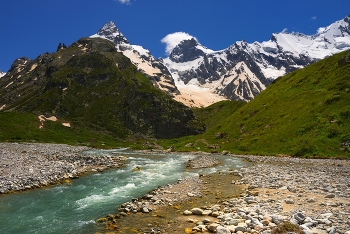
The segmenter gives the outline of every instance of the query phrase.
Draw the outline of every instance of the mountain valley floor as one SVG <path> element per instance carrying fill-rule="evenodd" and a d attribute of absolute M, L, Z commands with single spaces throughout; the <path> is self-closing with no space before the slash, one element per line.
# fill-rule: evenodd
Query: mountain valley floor
<path fill-rule="evenodd" d="M 272 233 L 288 221 L 302 230 L 294 233 L 326 233 L 330 234 L 337 233 L 350 234 L 350 160 L 320 159 L 306 159 L 286 157 L 230 155 L 252 162 L 251 166 L 221 174 L 204 175 L 179 181 L 174 184 L 157 188 L 141 198 L 135 199 L 123 205 L 119 214 L 108 215 L 105 219 L 96 219 L 97 223 L 101 222 L 108 228 L 100 232 L 119 233 L 125 224 L 138 222 L 143 227 L 135 229 L 136 233 L 188 233 L 205 232 L 228 233 Z M 85 147 L 49 144 L 18 143 L 0 143 L 0 183 L 1 193 L 17 191 L 44 186 L 63 180 L 76 177 L 83 172 L 102 170 L 113 167 L 118 167 L 123 159 L 118 157 L 101 157 L 100 161 L 88 156 L 79 156 L 79 152 L 89 149 Z M 199 152 L 197 160 L 192 161 L 192 165 L 200 166 L 201 162 L 205 166 L 213 166 L 219 162 L 214 159 L 216 155 Z M 174 216 L 166 218 L 170 211 Z M 46 179 L 37 180 L 35 176 Z M 127 218 L 128 222 L 123 223 Z"/>

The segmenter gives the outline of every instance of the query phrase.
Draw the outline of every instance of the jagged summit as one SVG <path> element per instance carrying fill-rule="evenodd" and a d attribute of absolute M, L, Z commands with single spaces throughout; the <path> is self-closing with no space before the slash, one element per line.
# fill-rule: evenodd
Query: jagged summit
<path fill-rule="evenodd" d="M 151 55 L 150 51 L 146 49 L 139 45 L 132 45 L 117 28 L 114 22 L 110 21 L 103 26 L 97 33 L 91 36 L 92 38 L 97 37 L 103 38 L 113 42 L 117 50 L 122 53 L 131 60 L 131 61 L 138 69 L 141 72 L 147 76 L 153 84 L 156 87 L 165 92 L 171 96 L 179 92 L 175 85 L 172 77 L 170 73 L 163 63 L 163 59 L 156 59 Z"/>
<path fill-rule="evenodd" d="M 196 47 L 200 44 L 193 38 L 191 39 L 185 40 L 183 41 L 174 48 L 169 56 L 170 59 L 174 62 L 182 63 L 185 62 L 192 61 L 200 57 L 205 55 L 205 53 L 200 49 Z"/>
<path fill-rule="evenodd" d="M 169 60 L 170 58 L 173 62 L 177 62 L 180 63 L 192 61 L 197 59 L 197 58 L 205 56 L 206 54 L 210 54 L 214 52 L 215 51 L 211 50 L 204 46 L 199 43 L 197 39 L 193 37 L 194 38 L 184 40 L 182 41 L 176 46 L 174 48 L 171 52 L 169 56 Z"/>
<path fill-rule="evenodd" d="M 96 34 L 91 36 L 92 37 L 101 37 L 109 40 L 115 43 L 116 44 L 130 44 L 129 42 L 119 30 L 113 21 L 110 21 L 104 25 Z"/>

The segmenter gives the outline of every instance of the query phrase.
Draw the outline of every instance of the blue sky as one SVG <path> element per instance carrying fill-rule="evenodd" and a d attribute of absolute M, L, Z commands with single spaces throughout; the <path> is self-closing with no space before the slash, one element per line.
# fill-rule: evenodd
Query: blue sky
<path fill-rule="evenodd" d="M 272 33 L 286 30 L 290 32 L 300 32 L 306 34 L 315 34 L 318 28 L 326 26 L 350 14 L 350 0 L 295 0 L 291 1 L 283 0 L 163 0 L 33 0 L 3 0 L 0 4 L 0 70 L 7 72 L 15 58 L 26 56 L 33 59 L 45 52 L 54 52 L 60 42 L 69 45 L 80 38 L 89 36 L 95 33 L 108 21 L 114 21 L 120 30 L 132 44 L 140 45 L 149 50 L 156 57 L 166 57 L 165 46 L 161 41 L 166 35 L 176 32 L 185 32 L 197 38 L 202 45 L 214 50 L 218 50 L 226 48 L 237 41 L 244 40 L 250 43 L 257 41 L 262 42 L 270 39 Z"/>

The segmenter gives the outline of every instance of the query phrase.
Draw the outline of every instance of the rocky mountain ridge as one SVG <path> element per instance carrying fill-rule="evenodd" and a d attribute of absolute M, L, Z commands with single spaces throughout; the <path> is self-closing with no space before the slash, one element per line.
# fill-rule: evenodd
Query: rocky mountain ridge
<path fill-rule="evenodd" d="M 112 42 L 99 38 L 82 38 L 67 48 L 63 48 L 52 54 L 47 53 L 39 56 L 32 61 L 26 57 L 20 58 L 15 61 L 5 76 L 0 79 L 0 112 L 16 112 L 33 113 L 38 116 L 38 124 L 41 116 L 45 119 L 52 118 L 65 124 L 73 129 L 85 129 L 123 139 L 132 136 L 151 138 L 169 138 L 200 133 L 204 131 L 204 126 L 197 121 L 192 111 L 184 105 L 175 101 L 163 92 L 153 86 L 147 77 L 141 74 L 128 58 L 119 53 Z"/>
<path fill-rule="evenodd" d="M 218 101 L 225 99 L 248 101 L 252 99 L 269 85 L 273 80 L 290 72 L 304 67 L 323 58 L 350 48 L 350 15 L 343 19 L 335 22 L 325 28 L 319 28 L 315 35 L 306 35 L 299 33 L 273 33 L 269 41 L 249 43 L 245 41 L 236 42 L 226 49 L 218 51 L 211 50 L 202 45 L 194 38 L 183 40 L 173 49 L 166 59 L 155 59 L 148 50 L 136 45 L 131 45 L 128 41 L 112 22 L 106 23 L 93 37 L 101 37 L 114 42 L 117 49 L 129 58 L 142 71 L 150 77 L 154 85 L 173 96 L 175 100 L 180 101 L 189 106 L 206 106 Z"/>

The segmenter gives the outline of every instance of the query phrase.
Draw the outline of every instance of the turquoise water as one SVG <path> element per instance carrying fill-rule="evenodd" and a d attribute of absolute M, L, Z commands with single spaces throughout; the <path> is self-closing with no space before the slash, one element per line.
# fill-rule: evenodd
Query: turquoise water
<path fill-rule="evenodd" d="M 224 156 L 219 156 L 223 164 L 214 168 L 199 170 L 185 171 L 185 167 L 187 160 L 196 157 L 192 155 L 179 155 L 171 154 L 161 155 L 157 154 L 153 155 L 146 155 L 120 150 L 110 150 L 98 151 L 86 151 L 85 153 L 98 156 L 102 154 L 119 155 L 124 155 L 127 159 L 123 168 L 109 170 L 84 176 L 68 183 L 45 188 L 26 191 L 21 193 L 4 195 L 0 196 L 0 234 L 33 233 L 39 234 L 56 233 L 93 233 L 98 230 L 94 220 L 98 218 L 103 217 L 110 213 L 115 213 L 121 204 L 134 198 L 139 197 L 160 186 L 176 182 L 178 179 L 203 173 L 207 174 L 219 171 L 225 171 L 231 168 L 239 169 L 245 165 L 240 159 Z M 137 165 L 143 169 L 138 172 L 131 172 Z"/>

